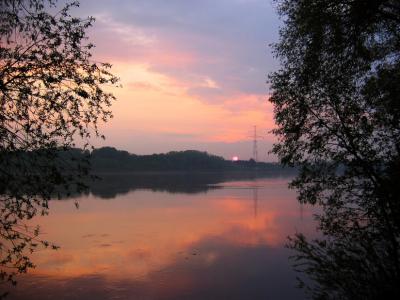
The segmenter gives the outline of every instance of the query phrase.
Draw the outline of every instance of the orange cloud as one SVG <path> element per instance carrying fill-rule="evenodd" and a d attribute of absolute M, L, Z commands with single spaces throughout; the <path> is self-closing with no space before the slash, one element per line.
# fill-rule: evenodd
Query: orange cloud
<path fill-rule="evenodd" d="M 153 72 L 145 65 L 117 64 L 115 68 L 122 80 L 123 88 L 113 90 L 119 100 L 113 106 L 114 119 L 103 128 L 107 136 L 112 136 L 122 130 L 131 131 L 134 138 L 134 132 L 145 132 L 150 135 L 155 134 L 173 133 L 191 136 L 193 141 L 232 142 L 248 140 L 250 130 L 254 124 L 258 124 L 262 131 L 261 134 L 266 134 L 265 128 L 272 128 L 271 115 L 268 111 L 267 103 L 262 101 L 261 95 L 240 95 L 223 99 L 215 104 L 210 104 L 203 101 L 197 96 L 188 95 L 186 91 L 190 88 L 186 82 L 181 82 L 174 78 Z M 218 84 L 209 79 L 208 84 L 216 85 Z"/>

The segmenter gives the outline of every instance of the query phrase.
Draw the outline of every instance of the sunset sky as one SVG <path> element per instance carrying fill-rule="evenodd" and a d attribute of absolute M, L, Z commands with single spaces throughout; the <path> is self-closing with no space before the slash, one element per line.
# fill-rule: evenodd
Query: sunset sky
<path fill-rule="evenodd" d="M 275 137 L 268 133 L 274 126 L 271 105 L 268 101 L 267 74 L 278 68 L 278 63 L 273 57 L 269 44 L 277 41 L 279 22 L 272 0 L 121 0 L 117 1 L 97 0 L 84 0 L 77 12 L 81 15 L 90 15 L 96 18 L 95 26 L 89 30 L 90 39 L 96 44 L 94 55 L 95 60 L 109 62 L 113 65 L 113 71 L 121 80 L 122 87 L 114 91 L 118 100 L 113 106 L 114 119 L 102 127 L 102 131 L 107 137 L 106 141 L 95 141 L 96 146 L 113 146 L 133 153 L 144 154 L 190 149 L 206 151 L 229 158 L 237 155 L 242 159 L 249 159 L 252 155 L 252 126 L 257 125 L 259 134 L 264 137 L 259 142 L 259 160 L 275 160 L 267 154 Z"/>

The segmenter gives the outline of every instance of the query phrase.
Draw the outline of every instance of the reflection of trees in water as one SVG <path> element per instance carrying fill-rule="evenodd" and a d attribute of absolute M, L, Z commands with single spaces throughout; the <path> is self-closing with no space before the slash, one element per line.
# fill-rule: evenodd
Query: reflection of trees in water
<path fill-rule="evenodd" d="M 205 193 L 210 190 L 218 189 L 222 187 L 220 184 L 225 182 L 245 180 L 254 180 L 258 178 L 274 178 L 279 175 L 272 173 L 254 172 L 250 171 L 242 172 L 215 172 L 159 172 L 125 173 L 106 173 L 96 175 L 97 179 L 87 182 L 88 189 L 84 192 L 89 192 L 98 197 L 106 199 L 111 199 L 124 194 L 138 190 L 144 189 L 156 192 L 181 193 L 188 194 Z"/>
<path fill-rule="evenodd" d="M 207 192 L 208 190 L 218 188 L 212 185 L 222 181 L 224 177 L 222 174 L 208 173 L 210 174 L 198 173 L 164 173 L 141 173 L 131 174 L 127 173 L 117 174 L 104 174 L 98 175 L 99 179 L 92 181 L 89 185 L 89 190 L 94 195 L 103 198 L 114 198 L 122 194 L 126 194 L 132 191 L 143 189 L 151 190 L 156 192 L 181 193 L 193 194 L 198 193 Z"/>
<path fill-rule="evenodd" d="M 395 295 L 400 295 L 400 256 L 399 198 L 390 196 L 399 195 L 399 185 L 394 185 L 390 188 L 385 186 L 385 195 L 381 194 L 377 188 L 368 185 L 361 189 L 344 182 L 335 189 L 325 190 L 326 195 L 320 195 L 319 202 L 322 207 L 322 212 L 316 216 L 319 223 L 319 228 L 323 235 L 321 238 L 310 241 L 301 233 L 290 239 L 289 247 L 297 251 L 293 258 L 296 270 L 306 273 L 313 283 L 308 284 L 301 282 L 316 299 L 390 299 Z M 346 192 L 340 192 L 340 187 L 347 187 Z"/>
<path fill-rule="evenodd" d="M 83 171 L 87 166 L 86 162 L 74 160 L 72 152 L 66 152 L 41 150 L 32 152 L 28 155 L 24 152 L 0 153 L 0 273 L 0 285 L 8 283 L 16 284 L 16 274 L 25 273 L 35 266 L 30 258 L 31 254 L 39 248 L 50 247 L 54 249 L 58 247 L 40 238 L 40 228 L 27 224 L 37 215 L 48 215 L 48 202 L 50 198 L 60 194 L 59 190 L 63 190 L 63 194 L 80 191 L 84 188 L 82 182 L 85 175 Z M 0 298 L 5 295 L 0 294 Z"/>
<path fill-rule="evenodd" d="M 336 235 L 325 235 L 324 239 L 309 241 L 303 235 L 299 234 L 291 240 L 290 247 L 298 251 L 293 257 L 296 270 L 305 273 L 314 282 L 307 286 L 307 289 L 315 299 L 393 299 L 394 295 L 400 295 L 400 289 L 398 284 L 400 279 L 399 272 L 400 261 L 398 256 L 399 250 L 398 245 L 394 245 L 383 230 L 371 227 L 370 229 L 353 228 L 344 230 L 341 234 L 337 232 L 343 229 L 336 229 Z M 305 281 L 300 281 L 301 286 L 305 286 Z"/>

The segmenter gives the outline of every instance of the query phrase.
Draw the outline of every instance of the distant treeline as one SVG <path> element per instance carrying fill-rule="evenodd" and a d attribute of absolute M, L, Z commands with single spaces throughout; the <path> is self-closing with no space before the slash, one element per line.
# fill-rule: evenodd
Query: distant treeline
<path fill-rule="evenodd" d="M 222 182 L 238 180 L 252 180 L 256 178 L 283 177 L 292 176 L 298 171 L 294 168 L 286 168 L 277 163 L 256 162 L 252 159 L 247 161 L 232 161 L 204 152 L 192 150 L 176 152 L 170 152 L 165 154 L 137 155 L 118 150 L 112 147 L 104 147 L 90 151 L 77 148 L 63 149 L 44 149 L 32 151 L 26 151 L 0 152 L 0 194 L 4 194 L 13 188 L 23 193 L 30 190 L 32 183 L 32 178 L 41 178 L 44 183 L 43 189 L 48 189 L 54 197 L 65 198 L 66 195 L 77 195 L 83 192 L 91 192 L 96 195 L 105 198 L 112 198 L 119 194 L 128 192 L 136 189 L 150 189 L 154 191 L 166 191 L 174 193 L 192 193 L 205 192 L 210 189 L 219 188 L 214 185 Z"/>
<path fill-rule="evenodd" d="M 27 167 L 31 171 L 35 172 L 38 165 L 52 164 L 63 173 L 67 172 L 71 174 L 80 169 L 90 169 L 93 173 L 114 172 L 177 172 L 216 171 L 253 171 L 268 172 L 282 174 L 295 173 L 296 169 L 286 168 L 278 163 L 273 163 L 257 162 L 252 159 L 248 160 L 230 161 L 218 156 L 199 151 L 192 150 L 182 151 L 175 151 L 163 154 L 142 155 L 130 154 L 129 152 L 118 150 L 112 147 L 103 147 L 89 151 L 76 148 L 65 150 L 40 150 L 25 152 L 21 151 L 15 152 L 0 153 L 0 165 L 2 166 L 20 164 L 27 165 L 32 164 L 32 167 Z"/>
<path fill-rule="evenodd" d="M 90 162 L 92 170 L 101 172 L 114 171 L 228 171 L 255 170 L 273 172 L 294 172 L 295 170 L 283 167 L 277 163 L 256 162 L 252 159 L 245 161 L 244 160 L 234 161 L 226 160 L 221 157 L 203 152 L 193 150 L 181 151 L 175 151 L 163 154 L 141 155 L 130 154 L 126 151 L 118 150 L 112 147 L 103 147 L 92 151 L 90 155 Z"/>

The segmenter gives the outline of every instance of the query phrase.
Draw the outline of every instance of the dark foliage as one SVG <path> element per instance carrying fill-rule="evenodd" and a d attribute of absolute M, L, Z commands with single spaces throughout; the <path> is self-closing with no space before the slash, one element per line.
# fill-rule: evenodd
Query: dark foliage
<path fill-rule="evenodd" d="M 90 157 L 91 166 L 93 171 L 102 172 L 141 171 L 205 171 L 244 170 L 260 170 L 278 173 L 291 172 L 295 170 L 288 168 L 283 168 L 280 164 L 274 163 L 255 162 L 254 160 L 232 162 L 221 157 L 194 150 L 180 151 L 175 151 L 163 154 L 141 155 L 136 155 L 110 147 L 104 147 L 92 151 Z"/>
<path fill-rule="evenodd" d="M 40 246 L 51 246 L 48 242 L 39 239 L 39 229 L 25 226 L 24 221 L 30 219 L 38 213 L 46 214 L 50 197 L 59 186 L 80 188 L 80 182 L 87 172 L 87 163 L 78 160 L 72 151 L 65 151 L 74 146 L 74 141 L 78 136 L 87 146 L 90 136 L 100 136 L 97 127 L 99 121 L 106 121 L 112 116 L 108 108 L 115 97 L 103 89 L 104 83 L 113 85 L 118 81 L 109 71 L 110 65 L 91 62 L 90 50 L 94 46 L 88 42 L 85 32 L 93 23 L 93 18 L 81 19 L 70 15 L 70 8 L 80 5 L 78 2 L 70 2 L 61 8 L 52 0 L 1 0 L 0 5 L 0 237 L 0 282 L 15 282 L 14 274 L 25 272 L 33 266 L 28 255 Z"/>
<path fill-rule="evenodd" d="M 283 68 L 270 77 L 273 92 L 271 100 L 275 107 L 275 119 L 278 126 L 275 132 L 279 139 L 273 150 L 284 164 L 300 166 L 299 175 L 290 185 L 298 189 L 300 202 L 322 205 L 323 213 L 317 217 L 324 239 L 310 242 L 302 235 L 293 238 L 290 246 L 298 251 L 297 268 L 309 274 L 314 281 L 309 287 L 313 297 L 317 299 L 383 299 L 392 294 L 399 296 L 400 268 L 400 111 L 400 2 L 392 0 L 367 1 L 363 0 L 279 0 L 279 11 L 284 21 L 280 34 L 281 40 L 274 48 Z"/>

